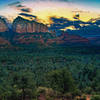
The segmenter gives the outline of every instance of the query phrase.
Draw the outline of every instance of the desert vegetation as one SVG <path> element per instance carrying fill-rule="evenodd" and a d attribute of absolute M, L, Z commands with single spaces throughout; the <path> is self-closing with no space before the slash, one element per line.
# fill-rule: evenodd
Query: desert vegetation
<path fill-rule="evenodd" d="M 86 51 L 80 48 L 80 50 L 78 47 L 78 51 L 72 48 L 58 48 L 52 49 L 48 48 L 42 49 L 43 48 L 38 49 L 34 48 L 29 49 L 23 48 L 17 49 L 19 48 L 15 49 L 0 49 L 0 100 L 85 100 L 89 96 L 89 100 L 99 100 L 100 98 L 100 80 L 99 82 L 100 76 L 100 63 L 99 59 L 100 59 L 99 53 L 97 54 L 96 55 L 95 51 L 88 53 L 88 48 Z M 85 52 L 82 54 L 83 50 Z M 74 51 L 76 52 L 71 52 Z"/>

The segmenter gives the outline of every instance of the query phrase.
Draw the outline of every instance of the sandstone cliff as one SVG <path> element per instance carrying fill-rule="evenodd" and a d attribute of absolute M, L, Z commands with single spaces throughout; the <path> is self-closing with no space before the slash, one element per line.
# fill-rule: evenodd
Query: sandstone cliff
<path fill-rule="evenodd" d="M 0 47 L 3 46 L 10 45 L 10 42 L 7 40 L 1 37 L 0 38 Z"/>
<path fill-rule="evenodd" d="M 36 43 L 39 44 L 48 45 L 53 43 L 57 41 L 54 40 L 55 38 L 54 34 L 49 33 L 43 34 L 45 33 L 38 33 L 30 34 L 26 33 L 28 34 L 16 34 L 14 38 L 13 39 L 15 44 L 32 44 Z M 48 43 L 48 41 L 49 41 L 49 42 Z"/>
<path fill-rule="evenodd" d="M 41 23 L 39 23 L 35 21 L 30 21 L 25 19 L 21 17 L 17 17 L 13 22 L 12 26 L 12 30 L 9 30 L 6 23 L 6 22 L 7 21 L 2 18 L 0 18 L 0 45 L 4 45 L 8 44 L 6 45 L 12 44 L 13 41 L 13 44 L 19 44 L 17 45 L 24 44 L 35 44 L 35 42 L 38 46 L 38 44 L 42 44 L 47 46 L 52 45 L 62 45 L 66 46 L 67 44 L 70 45 L 82 44 L 86 44 L 86 46 L 89 42 L 89 40 L 80 36 L 76 35 L 69 35 L 68 33 L 62 32 L 61 36 L 56 36 L 56 32 L 52 33 L 48 32 L 48 27 L 45 25 Z M 30 34 L 31 33 L 33 34 Z"/>
<path fill-rule="evenodd" d="M 74 35 L 66 34 L 65 32 L 63 39 L 66 43 L 70 43 L 75 44 L 75 43 L 82 44 L 82 43 L 87 44 L 89 43 L 89 40 L 85 38 L 78 35 Z"/>
<path fill-rule="evenodd" d="M 76 35 L 71 35 L 65 32 L 63 33 L 62 34 L 62 35 L 58 37 L 56 37 L 55 42 L 56 40 L 56 44 L 60 44 L 69 45 L 80 45 L 78 44 L 84 45 L 88 45 L 89 44 L 89 40 L 83 37 Z"/>
<path fill-rule="evenodd" d="M 48 32 L 48 27 L 45 25 L 41 23 L 39 23 L 35 21 L 30 21 L 23 18 L 19 16 L 14 20 L 13 25 L 13 31 L 17 33 L 31 33 L 38 32 L 36 33 L 43 32 Z"/>
<path fill-rule="evenodd" d="M 0 18 L 0 48 L 6 46 L 10 45 L 10 43 L 6 38 L 8 34 L 6 34 L 8 31 L 9 30 L 8 27 L 7 23 L 5 18 L 1 17 Z"/>
<path fill-rule="evenodd" d="M 8 27 L 5 19 L 1 17 L 0 18 L 0 32 L 4 32 L 8 31 Z"/>

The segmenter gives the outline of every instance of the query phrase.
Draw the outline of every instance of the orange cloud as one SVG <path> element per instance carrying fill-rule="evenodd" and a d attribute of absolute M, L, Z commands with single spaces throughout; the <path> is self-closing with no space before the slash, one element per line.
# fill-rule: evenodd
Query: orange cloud
<path fill-rule="evenodd" d="M 50 19 L 50 17 L 55 16 L 58 18 L 62 17 L 67 18 L 70 20 L 76 20 L 72 17 L 77 13 L 80 15 L 79 18 L 79 19 L 83 21 L 87 21 L 91 19 L 92 18 L 98 18 L 100 14 L 98 11 L 92 9 L 91 11 L 89 8 L 84 7 L 80 7 L 80 5 L 72 4 L 72 3 L 56 2 L 49 2 L 51 1 L 47 2 L 46 1 L 44 2 L 31 2 L 33 1 L 29 2 L 28 1 L 24 2 L 21 2 L 20 4 L 8 7 L 2 10 L 2 12 L 0 9 L 0 13 L 5 16 L 11 18 L 12 21 L 13 19 L 14 18 L 20 14 L 18 13 L 24 12 L 20 10 L 23 9 L 28 9 L 30 10 L 24 13 L 26 13 L 37 16 L 37 21 L 47 24 L 51 24 L 53 22 Z"/>

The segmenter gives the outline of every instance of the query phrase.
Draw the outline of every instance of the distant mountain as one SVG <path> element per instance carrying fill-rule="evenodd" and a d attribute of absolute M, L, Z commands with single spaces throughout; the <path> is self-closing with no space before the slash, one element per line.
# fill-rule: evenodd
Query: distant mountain
<path fill-rule="evenodd" d="M 8 26 L 6 22 L 6 19 L 2 17 L 0 17 L 0 32 L 4 32 L 8 31 Z"/>
<path fill-rule="evenodd" d="M 5 46 L 10 45 L 10 43 L 7 39 L 6 36 L 8 36 L 8 34 L 6 34 L 9 30 L 7 23 L 5 18 L 1 17 L 0 18 L 0 46 Z"/>
<path fill-rule="evenodd" d="M 63 46 L 70 45 L 89 45 L 89 40 L 83 37 L 76 35 L 71 35 L 66 32 L 61 31 L 60 36 L 58 36 L 57 37 L 56 32 L 49 32 L 48 27 L 45 25 L 41 23 L 39 23 L 35 21 L 30 21 L 18 16 L 14 21 L 13 20 L 12 26 L 10 30 L 4 18 L 0 18 L 0 46 L 5 45 L 9 45 L 7 46 L 11 45 L 16 46 L 33 44 L 34 45 L 39 45 L 50 46 L 54 46 L 61 45 L 59 46 L 65 45 Z"/>
<path fill-rule="evenodd" d="M 10 46 L 10 42 L 7 40 L 1 37 L 0 38 L 0 46 Z"/>
<path fill-rule="evenodd" d="M 45 25 L 41 23 L 39 23 L 35 21 L 30 21 L 23 18 L 19 16 L 13 21 L 13 31 L 17 33 L 30 33 L 39 32 L 37 33 L 42 32 L 48 32 L 48 27 Z"/>
<path fill-rule="evenodd" d="M 56 43 L 67 45 L 89 45 L 89 40 L 83 37 L 76 35 L 71 35 L 66 32 L 63 32 L 61 36 L 57 37 L 56 41 L 58 42 Z"/>
<path fill-rule="evenodd" d="M 99 35 L 95 36 L 96 35 L 92 36 L 87 36 L 87 37 L 91 44 L 96 45 L 100 45 L 100 36 Z"/>

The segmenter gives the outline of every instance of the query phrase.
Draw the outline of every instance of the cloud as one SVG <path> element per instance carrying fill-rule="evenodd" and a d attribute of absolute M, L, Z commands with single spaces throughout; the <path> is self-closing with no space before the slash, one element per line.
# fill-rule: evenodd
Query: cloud
<path fill-rule="evenodd" d="M 17 1 L 15 2 L 14 2 L 10 4 L 7 5 L 10 6 L 10 7 L 19 11 L 22 12 L 30 13 L 32 10 L 31 9 L 26 7 L 26 6 L 22 4 L 22 2 Z"/>
<path fill-rule="evenodd" d="M 27 12 L 31 12 L 31 9 L 29 8 L 24 8 L 19 10 L 22 10 L 20 11 Z"/>
<path fill-rule="evenodd" d="M 9 4 L 7 5 L 9 6 L 14 6 L 21 3 L 22 2 L 17 1 Z"/>
<path fill-rule="evenodd" d="M 24 6 L 20 4 L 21 5 L 16 5 L 16 7 L 19 7 L 17 8 L 22 7 L 26 7 Z"/>
<path fill-rule="evenodd" d="M 29 14 L 23 13 L 18 14 L 25 17 L 32 17 L 36 18 L 36 16 Z"/>
<path fill-rule="evenodd" d="M 56 2 L 69 2 L 74 0 L 24 0 L 27 1 L 31 1 L 36 2 L 43 1 L 46 2 L 44 1 Z"/>
<path fill-rule="evenodd" d="M 91 22 L 93 21 L 91 20 L 87 22 L 84 22 L 80 20 L 72 21 L 68 19 L 62 17 L 60 18 L 52 17 L 51 20 L 53 21 L 53 25 L 52 23 L 49 29 L 51 30 L 55 30 L 58 31 L 59 30 L 66 29 L 68 27 L 73 26 L 74 28 L 74 30 L 68 29 L 69 30 L 65 30 L 70 34 L 80 35 L 86 37 L 84 36 L 98 35 L 100 36 L 100 18 L 96 19 L 95 18 L 95 22 Z"/>

